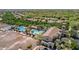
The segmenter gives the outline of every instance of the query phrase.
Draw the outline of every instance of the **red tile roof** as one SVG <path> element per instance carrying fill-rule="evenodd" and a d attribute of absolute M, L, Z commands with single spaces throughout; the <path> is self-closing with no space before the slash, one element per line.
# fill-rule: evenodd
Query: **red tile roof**
<path fill-rule="evenodd" d="M 55 39 L 53 38 L 58 37 L 58 35 L 60 32 L 59 33 L 60 29 L 55 27 L 52 27 L 48 29 L 43 35 L 43 37 L 48 37 L 52 39 Z"/>

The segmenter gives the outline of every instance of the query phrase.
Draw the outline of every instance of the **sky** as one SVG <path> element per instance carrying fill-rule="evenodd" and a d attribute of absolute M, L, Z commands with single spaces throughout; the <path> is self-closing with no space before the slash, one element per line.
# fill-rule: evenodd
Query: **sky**
<path fill-rule="evenodd" d="M 78 9 L 79 7 L 79 3 L 78 2 L 79 0 L 0 0 L 0 9 Z"/>

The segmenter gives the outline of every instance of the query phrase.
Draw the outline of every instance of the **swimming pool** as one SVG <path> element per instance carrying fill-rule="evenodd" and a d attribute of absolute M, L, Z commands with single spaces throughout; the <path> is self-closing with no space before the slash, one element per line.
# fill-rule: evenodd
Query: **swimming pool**
<path fill-rule="evenodd" d="M 33 35 L 41 34 L 45 31 L 42 30 L 32 29 L 31 32 Z"/>
<path fill-rule="evenodd" d="M 17 31 L 24 32 L 26 31 L 26 28 L 23 26 L 20 26 L 16 28 L 19 30 Z"/>

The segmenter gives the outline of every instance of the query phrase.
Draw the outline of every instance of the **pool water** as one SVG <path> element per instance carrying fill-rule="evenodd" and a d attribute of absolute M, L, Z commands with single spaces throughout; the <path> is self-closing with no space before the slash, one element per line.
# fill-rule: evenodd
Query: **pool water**
<path fill-rule="evenodd" d="M 40 34 L 41 34 L 45 31 L 42 30 L 32 29 L 31 32 L 33 35 Z"/>
<path fill-rule="evenodd" d="M 26 31 L 26 28 L 23 26 L 20 26 L 16 28 L 19 30 L 17 31 L 24 32 Z"/>

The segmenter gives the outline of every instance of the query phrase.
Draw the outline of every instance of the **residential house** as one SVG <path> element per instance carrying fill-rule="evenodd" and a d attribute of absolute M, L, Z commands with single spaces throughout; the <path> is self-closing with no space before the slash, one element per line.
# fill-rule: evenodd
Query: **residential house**
<path fill-rule="evenodd" d="M 51 42 L 55 39 L 60 37 L 61 36 L 61 32 L 59 31 L 62 31 L 58 28 L 56 27 L 53 27 L 49 28 L 42 36 L 45 38 L 42 40 L 49 42 Z"/>
<path fill-rule="evenodd" d="M 33 21 L 35 19 L 31 18 L 28 18 L 25 20 L 29 21 Z"/>
<path fill-rule="evenodd" d="M 48 50 L 48 48 L 44 46 L 39 45 L 41 46 L 37 46 L 32 50 Z"/>
<path fill-rule="evenodd" d="M 38 40 L 36 40 L 30 37 L 27 37 L 25 34 L 25 36 L 20 34 L 19 32 L 12 31 L 6 32 L 0 31 L 0 50 L 4 50 L 2 49 L 9 50 L 16 50 L 20 49 L 24 50 L 33 49 L 41 42 Z"/>
<path fill-rule="evenodd" d="M 7 48 L 10 50 L 18 50 L 16 49 L 28 50 L 34 49 L 40 42 L 39 40 L 36 40 L 30 37 L 23 37 L 21 38 L 22 40 L 16 42 Z"/>
<path fill-rule="evenodd" d="M 21 40 L 22 38 L 22 34 L 21 36 L 18 32 L 12 31 L 5 32 L 1 31 L 0 34 L 0 50 L 5 49 L 6 49 L 14 43 Z M 17 48 L 17 47 L 16 46 L 16 48 Z"/>

